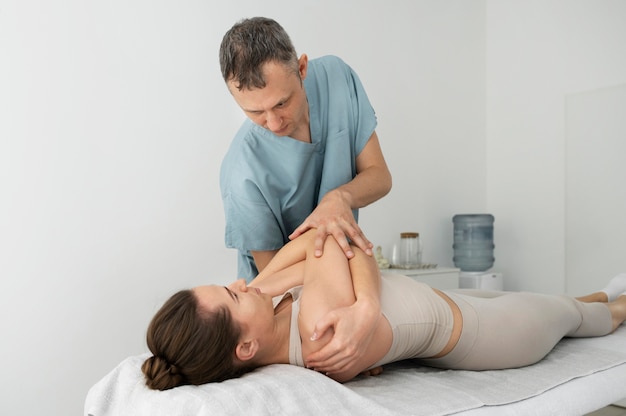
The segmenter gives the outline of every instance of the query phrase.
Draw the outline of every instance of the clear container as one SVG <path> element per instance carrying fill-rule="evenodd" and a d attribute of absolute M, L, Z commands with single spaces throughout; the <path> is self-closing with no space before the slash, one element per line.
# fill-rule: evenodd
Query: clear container
<path fill-rule="evenodd" d="M 400 234 L 400 242 L 393 247 L 392 258 L 392 267 L 396 268 L 407 269 L 418 268 L 421 264 L 422 248 L 418 232 L 404 232 Z"/>
<path fill-rule="evenodd" d="M 495 246 L 493 242 L 493 230 L 494 216 L 490 214 L 461 214 L 453 216 L 454 230 L 454 255 L 453 259 L 455 266 L 463 271 L 472 272 L 480 272 L 485 271 L 492 267 L 495 261 L 493 253 Z"/>

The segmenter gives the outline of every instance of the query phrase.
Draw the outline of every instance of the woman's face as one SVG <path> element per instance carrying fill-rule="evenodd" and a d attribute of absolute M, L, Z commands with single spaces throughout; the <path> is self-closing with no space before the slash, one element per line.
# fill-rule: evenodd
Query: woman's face
<path fill-rule="evenodd" d="M 240 279 L 226 287 L 214 285 L 195 287 L 193 291 L 197 298 L 201 308 L 208 311 L 214 310 L 220 306 L 226 307 L 230 312 L 233 319 L 240 327 L 242 331 L 242 335 L 247 333 L 261 331 L 263 334 L 267 329 L 267 325 L 272 325 L 274 321 L 274 309 L 271 296 L 261 292 L 258 288 L 248 287 L 244 279 Z"/>

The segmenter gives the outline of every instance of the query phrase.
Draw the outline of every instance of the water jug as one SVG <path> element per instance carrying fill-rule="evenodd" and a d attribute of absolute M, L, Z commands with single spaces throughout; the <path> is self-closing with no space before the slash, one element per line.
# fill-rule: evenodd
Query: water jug
<path fill-rule="evenodd" d="M 495 246 L 493 242 L 493 230 L 494 216 L 490 214 L 461 214 L 453 216 L 454 230 L 454 255 L 453 259 L 455 266 L 466 272 L 480 272 L 485 271 L 492 267 L 495 260 L 493 252 Z"/>

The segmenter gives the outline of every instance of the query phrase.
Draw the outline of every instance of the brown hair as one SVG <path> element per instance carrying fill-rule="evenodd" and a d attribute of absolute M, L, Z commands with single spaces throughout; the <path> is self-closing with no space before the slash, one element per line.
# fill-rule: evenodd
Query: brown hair
<path fill-rule="evenodd" d="M 295 74 L 299 76 L 299 67 L 295 49 L 288 35 L 281 25 L 271 19 L 263 17 L 255 17 L 248 19 L 244 19 L 235 24 L 224 36 L 219 50 L 220 65 L 223 78 L 227 82 L 231 80 L 236 81 L 238 90 L 257 88 L 262 88 L 266 86 L 262 71 L 264 64 L 272 61 L 282 64 L 291 69 Z"/>
<path fill-rule="evenodd" d="M 221 306 L 212 311 L 201 310 L 194 292 L 190 290 L 182 290 L 168 299 L 152 319 L 147 332 L 147 344 L 153 355 L 143 363 L 142 370 L 145 376 L 146 385 L 152 389 L 163 390 L 187 384 L 197 385 L 237 377 L 249 370 L 235 364 L 234 355 L 240 332 L 238 327 L 233 321 L 227 308 Z"/>

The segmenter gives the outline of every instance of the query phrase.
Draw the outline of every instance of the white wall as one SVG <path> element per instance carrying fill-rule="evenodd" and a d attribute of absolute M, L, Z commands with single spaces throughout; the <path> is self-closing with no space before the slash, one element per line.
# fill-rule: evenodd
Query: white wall
<path fill-rule="evenodd" d="M 623 1 L 369 1 L 319 2 L 296 7 L 289 1 L 245 2 L 217 7 L 202 1 L 155 2 L 137 1 L 4 1 L 0 9 L 0 294 L 0 326 L 4 366 L 0 382 L 0 414 L 79 414 L 87 389 L 124 357 L 145 351 L 144 330 L 155 309 L 175 289 L 206 282 L 225 283 L 235 275 L 234 253 L 223 248 L 223 216 L 217 180 L 220 161 L 242 117 L 220 80 L 216 53 L 223 32 L 241 17 L 263 14 L 278 18 L 290 32 L 298 50 L 313 57 L 329 53 L 340 55 L 359 72 L 379 116 L 379 135 L 394 176 L 394 189 L 388 197 L 362 211 L 361 223 L 372 240 L 387 249 L 400 230 L 420 230 L 425 244 L 425 260 L 451 266 L 451 218 L 454 213 L 488 211 L 496 216 L 496 268 L 505 272 L 507 288 L 559 292 L 566 289 L 565 169 L 566 165 L 565 96 L 625 83 L 626 5 Z"/>
<path fill-rule="evenodd" d="M 567 291 L 571 293 L 589 293 L 603 286 L 610 277 L 625 271 L 626 233 L 626 222 L 624 218 L 626 211 L 626 192 L 622 191 L 626 182 L 626 164 L 623 159 L 626 154 L 626 84 L 618 86 L 568 95 L 566 101 L 566 240 L 565 246 Z"/>
<path fill-rule="evenodd" d="M 217 180 L 220 161 L 242 118 L 219 76 L 217 53 L 222 34 L 241 16 L 270 15 L 284 24 L 299 51 L 313 57 L 330 53 L 340 55 L 359 72 L 379 116 L 379 135 L 394 176 L 394 189 L 388 197 L 362 211 L 361 223 L 373 241 L 387 248 L 401 230 L 421 231 L 425 246 L 425 260 L 451 266 L 451 216 L 460 212 L 486 210 L 485 126 L 485 1 L 322 1 L 295 7 L 292 1 L 240 1 L 230 6 L 190 0 L 165 2 L 112 0 L 108 2 L 3 0 L 0 10 L 0 326 L 3 369 L 0 379 L 0 415 L 80 414 L 87 389 L 125 357 L 146 351 L 144 336 L 148 320 L 163 300 L 176 289 L 208 282 L 226 283 L 235 276 L 235 255 L 223 245 L 223 215 Z"/>
<path fill-rule="evenodd" d="M 626 82 L 626 2 L 618 0 L 560 0 L 502 1 L 487 1 L 486 15 L 487 65 L 487 208 L 495 215 L 496 267 L 505 272 L 505 288 L 558 293 L 581 285 L 568 285 L 566 278 L 566 177 L 566 97 L 571 94 L 614 86 Z M 623 259 L 621 264 L 614 262 L 610 267 L 615 270 L 624 270 Z M 605 217 L 604 221 L 624 221 L 621 217 Z M 607 281 L 611 276 L 595 277 Z"/>

